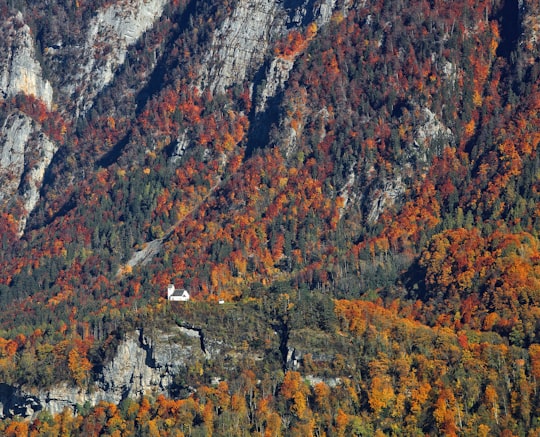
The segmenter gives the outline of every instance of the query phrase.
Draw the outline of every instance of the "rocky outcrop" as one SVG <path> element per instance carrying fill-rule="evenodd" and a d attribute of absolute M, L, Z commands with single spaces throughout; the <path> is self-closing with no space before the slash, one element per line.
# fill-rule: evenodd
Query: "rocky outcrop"
<path fill-rule="evenodd" d="M 209 50 L 204 59 L 200 77 L 200 87 L 204 89 L 208 88 L 214 93 L 220 93 L 233 84 L 242 82 L 246 77 L 248 70 L 263 62 L 272 34 L 276 32 L 276 20 L 279 9 L 278 4 L 271 0 L 241 0 L 238 5 L 232 13 L 215 32 Z"/>
<path fill-rule="evenodd" d="M 324 378 L 317 376 L 311 375 L 307 375 L 303 378 L 309 385 L 313 387 L 317 385 L 317 384 L 324 383 L 330 387 L 335 387 L 341 384 L 342 383 L 342 379 L 338 377 L 330 377 Z"/>
<path fill-rule="evenodd" d="M 8 98 L 20 94 L 30 95 L 44 102 L 50 110 L 53 100 L 53 91 L 49 82 L 43 79 L 41 65 L 36 59 L 36 55 L 34 43 L 29 26 L 25 24 L 21 12 L 16 15 L 4 21 L 0 30 L 0 98 Z"/>
<path fill-rule="evenodd" d="M 138 331 L 126 336 L 125 340 L 119 345 L 115 358 L 102 370 L 100 379 L 97 383 L 98 390 L 109 400 L 116 403 L 127 397 L 138 398 L 145 394 L 152 394 L 167 393 L 175 375 L 192 360 L 203 356 L 197 343 L 193 344 L 181 340 L 182 335 L 181 331 L 167 333 L 163 332 L 157 332 L 151 337 Z"/>
<path fill-rule="evenodd" d="M 422 157 L 423 161 L 427 161 L 427 158 L 425 157 L 426 149 L 435 144 L 436 150 L 431 151 L 432 154 L 441 154 L 443 147 L 448 145 L 453 141 L 454 137 L 451 130 L 443 124 L 431 110 L 427 108 L 423 108 L 421 111 L 421 116 L 415 131 L 414 147 L 422 149 Z"/>
<path fill-rule="evenodd" d="M 26 171 L 27 176 L 21 185 L 23 202 L 25 214 L 20 220 L 20 232 L 23 232 L 28 215 L 35 209 L 40 197 L 40 190 L 45 176 L 45 172 L 58 148 L 57 144 L 52 141 L 44 134 L 36 130 L 37 137 L 35 143 L 35 148 L 31 153 L 37 157 L 27 166 Z"/>
<path fill-rule="evenodd" d="M 74 76 L 65 86 L 62 91 L 73 98 L 76 106 L 75 115 L 86 111 L 92 107 L 93 101 L 99 92 L 112 81 L 117 68 L 124 63 L 129 46 L 135 43 L 155 22 L 162 15 L 164 6 L 169 2 L 165 0 L 139 0 L 133 1 L 123 0 L 99 11 L 89 24 L 83 48 L 79 57 L 81 61 Z M 74 48 L 67 47 L 58 52 L 56 56 L 70 52 Z"/>
<path fill-rule="evenodd" d="M 0 383 L 0 418 L 19 416 L 24 417 L 28 417 L 42 410 L 41 402 L 35 397 L 23 393 L 8 384 Z"/>
<path fill-rule="evenodd" d="M 268 99 L 275 96 L 281 88 L 282 90 L 289 77 L 289 74 L 294 64 L 294 59 L 276 57 L 271 62 L 266 75 L 266 79 L 258 97 L 256 112 L 263 112 L 266 108 L 266 104 Z"/>
<path fill-rule="evenodd" d="M 0 129 L 0 205 L 10 202 L 22 207 L 19 219 L 19 229 L 21 234 L 24 230 L 27 218 L 38 202 L 39 195 L 45 172 L 58 146 L 41 132 L 41 126 L 24 113 L 16 111 L 6 114 Z M 3 21 L 0 30 L 0 99 L 6 99 L 21 94 L 31 96 L 42 101 L 50 111 L 53 104 L 53 89 L 49 82 L 43 78 L 41 65 L 37 60 L 33 36 L 28 25 L 24 23 L 21 12 Z"/>
<path fill-rule="evenodd" d="M 421 172 L 425 172 L 430 161 L 430 156 L 438 155 L 443 152 L 444 147 L 451 145 L 454 140 L 454 136 L 451 130 L 443 124 L 431 110 L 425 107 L 417 110 L 418 114 L 418 122 L 414 131 L 413 140 L 407 147 L 405 155 L 406 161 L 398 174 L 377 183 L 372 192 L 368 197 L 369 205 L 368 204 L 369 212 L 367 218 L 369 223 L 376 223 L 380 215 L 387 209 L 395 204 L 398 199 L 408 188 L 404 182 L 404 177 L 408 172 L 412 174 L 412 162 L 415 162 Z"/>
<path fill-rule="evenodd" d="M 221 93 L 234 84 L 241 83 L 262 66 L 266 58 L 270 59 L 269 67 L 264 74 L 264 84 L 257 110 L 263 110 L 267 99 L 275 95 L 284 85 L 294 64 L 294 59 L 280 59 L 268 50 L 272 41 L 283 36 L 293 27 L 300 30 L 311 21 L 320 26 L 328 23 L 336 7 L 336 0 L 325 0 L 321 2 L 306 0 L 302 3 L 294 1 L 292 5 L 268 0 L 240 0 L 233 11 L 223 22 L 214 34 L 209 49 L 202 63 L 198 86 L 202 89 L 209 89 L 213 93 Z"/>
<path fill-rule="evenodd" d="M 206 356 L 201 347 L 199 335 L 191 335 L 182 328 L 178 327 L 167 332 L 155 331 L 151 335 L 140 331 L 128 334 L 118 347 L 116 354 L 113 360 L 104 367 L 96 384 L 96 392 L 101 392 L 103 398 L 113 402 L 118 402 L 126 397 L 137 398 L 145 394 L 153 394 L 168 393 L 175 376 L 185 368 L 194 362 L 204 360 Z"/>
<path fill-rule="evenodd" d="M 292 370 L 300 370 L 302 362 L 309 356 L 309 360 L 321 364 L 327 364 L 332 363 L 335 359 L 335 349 L 341 340 L 325 332 L 308 328 L 302 328 L 298 329 L 292 329 L 289 334 L 286 347 L 287 351 L 284 362 L 284 368 Z"/>
<path fill-rule="evenodd" d="M 401 176 L 398 176 L 394 179 L 385 181 L 380 189 L 375 190 L 371 197 L 370 195 L 371 204 L 367 219 L 369 223 L 376 223 L 381 213 L 394 204 L 397 198 L 405 192 L 406 186 L 402 181 Z"/>
<path fill-rule="evenodd" d="M 203 361 L 209 356 L 207 351 L 203 351 L 199 330 L 178 327 L 165 332 L 157 330 L 149 334 L 139 330 L 128 334 L 118 346 L 114 358 L 102 368 L 93 384 L 85 391 L 63 382 L 46 390 L 38 390 L 30 388 L 17 388 L 4 384 L 0 384 L 0 419 L 17 415 L 29 417 L 42 410 L 46 410 L 53 414 L 61 413 L 66 408 L 75 411 L 78 405 L 95 405 L 102 400 L 117 404 L 126 398 L 138 399 L 143 395 L 169 394 L 175 377 L 196 361 Z"/>
<path fill-rule="evenodd" d="M 33 131 L 32 120 L 25 114 L 19 112 L 8 115 L 1 128 L 0 133 L 0 200 L 8 199 L 16 194 L 24 169 L 26 145 Z"/>
<path fill-rule="evenodd" d="M 22 215 L 19 224 L 20 232 L 24 230 L 26 219 L 35 207 L 39 199 L 39 194 L 46 170 L 58 148 L 56 144 L 41 132 L 41 126 L 24 113 L 17 111 L 8 115 L 0 129 L 0 204 L 18 199 L 23 207 Z"/>
<path fill-rule="evenodd" d="M 273 57 L 265 74 L 262 89 L 257 97 L 257 102 L 256 111 L 261 112 L 265 110 L 267 100 L 277 95 L 277 93 L 283 89 L 289 77 L 290 72 L 294 65 L 296 58 L 299 54 L 286 58 L 278 56 Z M 288 19 L 280 25 L 284 28 L 293 25 L 301 28 L 308 18 L 311 18 L 318 28 L 328 23 L 337 7 L 336 0 L 325 0 L 321 2 L 314 2 L 311 0 L 305 0 L 302 4 L 286 9 Z M 342 13 L 346 13 L 350 6 L 349 2 L 344 2 Z"/>

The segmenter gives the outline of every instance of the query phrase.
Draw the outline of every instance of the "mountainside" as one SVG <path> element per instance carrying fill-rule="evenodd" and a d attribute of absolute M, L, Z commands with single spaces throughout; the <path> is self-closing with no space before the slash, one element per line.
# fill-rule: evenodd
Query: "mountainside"
<path fill-rule="evenodd" d="M 535 0 L 495 1 L 214 0 L 0 1 L 0 304 L 0 431 L 7 435 L 61 433 L 60 425 L 75 435 L 464 435 L 535 435 L 539 432 L 540 323 L 539 160 L 540 126 L 540 8 Z M 191 303 L 166 302 L 167 284 L 189 290 Z"/>

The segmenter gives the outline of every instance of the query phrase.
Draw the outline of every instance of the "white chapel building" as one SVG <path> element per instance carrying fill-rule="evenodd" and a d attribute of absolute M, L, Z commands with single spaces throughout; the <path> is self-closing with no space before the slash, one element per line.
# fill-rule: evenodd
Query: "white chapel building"
<path fill-rule="evenodd" d="M 169 301 L 189 301 L 190 299 L 190 295 L 188 291 L 184 289 L 176 289 L 174 285 L 169 283 L 167 291 L 167 296 Z"/>

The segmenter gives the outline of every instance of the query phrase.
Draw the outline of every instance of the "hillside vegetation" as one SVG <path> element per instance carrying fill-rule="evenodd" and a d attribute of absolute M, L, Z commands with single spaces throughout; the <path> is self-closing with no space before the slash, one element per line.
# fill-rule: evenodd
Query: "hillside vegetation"
<path fill-rule="evenodd" d="M 0 215 L 0 382 L 32 392 L 65 383 L 89 394 L 126 332 L 192 326 L 229 348 L 222 356 L 195 360 L 176 377 L 168 393 L 83 406 L 57 415 L 42 412 L 30 418 L 5 417 L 0 426 L 2 435 L 224 435 L 327 435 L 475 435 L 534 436 L 540 434 L 540 210 L 540 49 L 540 9 L 535 1 L 351 1 L 323 2 L 177 1 L 25 2 L 0 0 L 5 36 L 27 24 L 44 78 L 55 92 L 51 105 L 32 92 L 0 93 L 0 140 L 7 144 L 14 115 L 31 119 L 23 170 L 9 195 L 2 191 Z M 157 17 L 135 42 L 96 19 L 120 4 L 116 23 L 129 22 L 131 12 L 154 8 Z M 55 144 L 54 156 L 38 180 L 36 176 L 43 135 Z M 190 291 L 192 301 L 183 305 L 164 301 L 168 283 Z M 16 176 L 0 172 L 3 183 L 13 185 Z M 239 30 L 235 17 L 253 17 Z M 29 211 L 28 192 L 38 199 Z"/>

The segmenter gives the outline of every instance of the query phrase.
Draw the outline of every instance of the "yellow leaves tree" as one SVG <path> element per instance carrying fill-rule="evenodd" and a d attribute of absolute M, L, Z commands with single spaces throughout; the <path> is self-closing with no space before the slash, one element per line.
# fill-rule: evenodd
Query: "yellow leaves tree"
<path fill-rule="evenodd" d="M 207 400 L 206 404 L 202 407 L 202 418 L 204 423 L 206 427 L 207 436 L 210 437 L 212 436 L 214 425 L 214 406 L 212 400 Z"/>
<path fill-rule="evenodd" d="M 431 390 L 431 385 L 427 382 L 423 382 L 416 388 L 412 390 L 411 397 L 411 412 L 416 415 L 420 414 L 422 410 L 424 405 L 429 399 L 429 394 Z"/>
<path fill-rule="evenodd" d="M 309 393 L 309 389 L 302 379 L 299 372 L 289 371 L 285 375 L 281 389 L 281 393 L 284 397 L 286 399 L 293 402 L 290 409 L 298 418 L 303 419 L 307 418 L 310 412 L 307 405 L 307 396 Z"/>
<path fill-rule="evenodd" d="M 531 374 L 535 381 L 540 380 L 540 344 L 532 344 L 529 348 L 529 353 L 531 365 Z"/>
<path fill-rule="evenodd" d="M 456 414 L 456 406 L 455 398 L 451 390 L 446 388 L 441 390 L 441 392 L 434 406 L 433 415 L 439 429 L 443 435 L 451 437 L 457 437 Z"/>
<path fill-rule="evenodd" d="M 335 419 L 336 425 L 337 435 L 341 437 L 344 437 L 346 432 L 347 425 L 348 425 L 350 420 L 348 415 L 345 413 L 340 409 L 339 408 Z"/>
<path fill-rule="evenodd" d="M 488 437 L 490 434 L 490 427 L 484 424 L 480 424 L 478 427 L 478 436 L 481 437 Z"/>
<path fill-rule="evenodd" d="M 489 410 L 492 414 L 497 424 L 500 422 L 498 416 L 499 412 L 498 399 L 498 395 L 495 388 L 491 383 L 486 386 L 484 397 L 485 402 Z"/>
<path fill-rule="evenodd" d="M 227 381 L 221 381 L 218 385 L 216 392 L 217 406 L 225 410 L 229 409 L 230 404 L 231 400 L 231 397 L 229 393 L 229 387 Z"/>
<path fill-rule="evenodd" d="M 265 430 L 264 437 L 281 437 L 282 435 L 281 429 L 282 421 L 278 413 L 273 412 L 268 415 L 267 421 L 267 425 Z"/>
<path fill-rule="evenodd" d="M 382 410 L 390 406 L 395 397 L 395 393 L 390 380 L 387 376 L 375 376 L 372 380 L 371 384 L 371 388 L 368 397 L 370 406 L 373 410 L 376 415 L 381 415 Z"/>
<path fill-rule="evenodd" d="M 18 437 L 27 436 L 28 434 L 28 423 L 24 422 L 14 421 L 9 424 L 6 428 L 4 432 L 6 437 Z"/>
<path fill-rule="evenodd" d="M 331 392 L 330 387 L 325 383 L 321 381 L 314 386 L 313 390 L 315 394 L 315 403 L 317 407 L 320 411 L 326 411 L 330 410 L 330 406 L 329 399 Z"/>
<path fill-rule="evenodd" d="M 89 373 L 92 368 L 92 365 L 85 355 L 81 354 L 78 350 L 74 348 L 69 352 L 68 357 L 68 368 L 70 372 L 70 376 L 81 389 L 87 381 L 89 377 Z"/>

